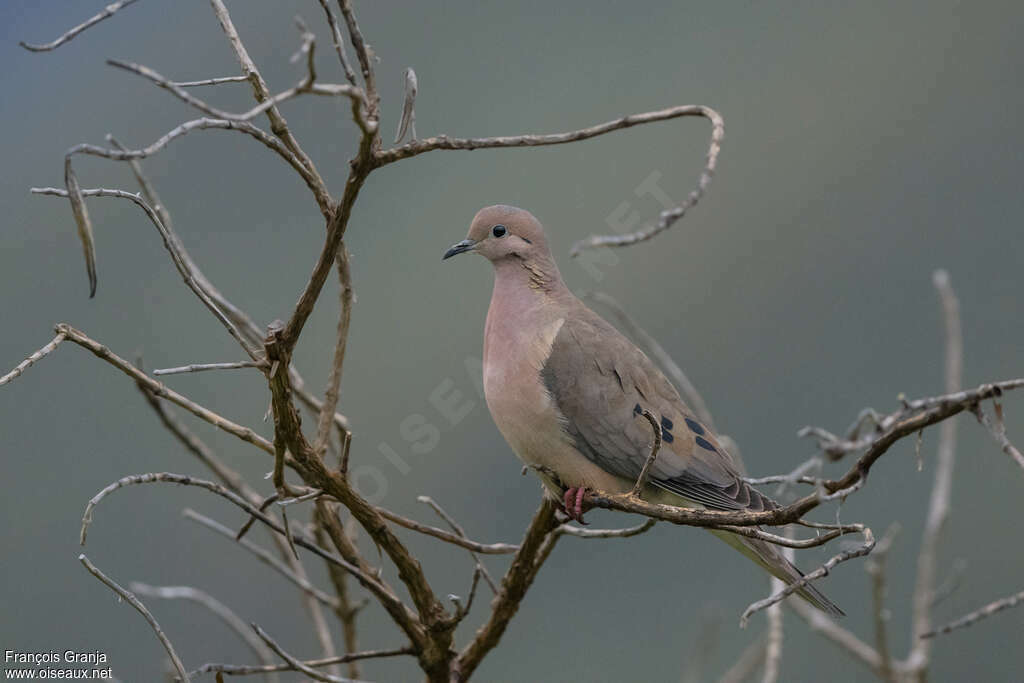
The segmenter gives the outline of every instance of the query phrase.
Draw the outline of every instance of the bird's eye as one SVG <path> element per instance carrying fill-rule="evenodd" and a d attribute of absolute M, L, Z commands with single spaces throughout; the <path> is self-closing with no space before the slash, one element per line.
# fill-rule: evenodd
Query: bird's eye
<path fill-rule="evenodd" d="M 504 237 L 507 233 L 507 229 L 504 225 L 495 225 L 492 229 L 492 233 L 494 237 L 499 238 Z"/>

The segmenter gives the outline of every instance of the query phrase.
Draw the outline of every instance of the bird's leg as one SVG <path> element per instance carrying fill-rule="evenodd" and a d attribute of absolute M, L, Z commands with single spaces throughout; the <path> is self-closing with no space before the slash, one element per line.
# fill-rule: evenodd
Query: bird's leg
<path fill-rule="evenodd" d="M 570 519 L 575 521 L 582 525 L 587 525 L 582 516 L 586 510 L 584 503 L 585 503 L 586 487 L 568 487 L 564 493 L 563 498 L 563 510 Z"/>

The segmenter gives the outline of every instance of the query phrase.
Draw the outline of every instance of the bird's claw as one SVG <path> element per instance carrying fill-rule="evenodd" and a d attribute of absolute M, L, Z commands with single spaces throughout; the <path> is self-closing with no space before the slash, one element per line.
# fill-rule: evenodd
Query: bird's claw
<path fill-rule="evenodd" d="M 583 518 L 585 510 L 584 506 L 586 491 L 586 487 L 568 487 L 563 496 L 563 509 L 565 513 L 570 519 L 582 525 L 587 525 Z"/>

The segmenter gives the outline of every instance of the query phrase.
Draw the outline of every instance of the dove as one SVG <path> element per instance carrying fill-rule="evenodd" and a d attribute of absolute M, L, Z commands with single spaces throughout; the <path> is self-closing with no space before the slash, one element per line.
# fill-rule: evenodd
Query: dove
<path fill-rule="evenodd" d="M 484 329 L 483 374 L 486 403 L 498 429 L 520 460 L 535 472 L 569 518 L 582 523 L 587 491 L 625 493 L 632 489 L 650 453 L 653 426 L 641 415 L 648 410 L 660 425 L 662 444 L 640 496 L 650 502 L 715 510 L 763 511 L 778 508 L 777 503 L 742 480 L 740 465 L 711 430 L 694 416 L 670 381 L 638 347 L 575 296 L 565 284 L 552 255 L 541 223 L 530 212 L 504 204 L 482 208 L 472 221 L 467 238 L 449 247 L 442 259 L 473 252 L 491 261 L 494 271 L 494 287 Z M 787 584 L 804 576 L 774 544 L 717 529 L 711 532 Z M 841 616 L 844 612 L 809 583 L 795 593 L 831 616 Z"/>

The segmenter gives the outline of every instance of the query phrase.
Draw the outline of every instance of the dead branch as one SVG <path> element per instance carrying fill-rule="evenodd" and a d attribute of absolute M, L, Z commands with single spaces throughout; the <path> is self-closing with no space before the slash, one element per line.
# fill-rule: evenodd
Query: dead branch
<path fill-rule="evenodd" d="M 241 638 L 261 663 L 265 666 L 272 665 L 273 654 L 260 639 L 255 636 L 243 620 L 228 607 L 205 592 L 190 586 L 152 586 L 138 582 L 132 582 L 129 587 L 134 594 L 170 600 L 178 599 L 191 601 L 204 607 L 216 616 Z M 275 681 L 279 678 L 271 672 L 267 672 L 267 681 Z"/>
<path fill-rule="evenodd" d="M 926 639 L 970 626 L 979 621 L 1004 610 L 1012 608 L 1024 602 L 1024 591 L 992 602 L 938 629 L 921 634 L 919 638 Z"/>
<path fill-rule="evenodd" d="M 78 559 L 87 570 L 140 613 L 151 627 L 166 651 L 181 680 L 187 683 L 191 680 L 173 646 L 154 617 L 140 600 L 130 592 L 122 587 L 97 568 L 84 554 L 80 554 Z"/>
<path fill-rule="evenodd" d="M 62 332 L 58 332 L 54 339 L 30 355 L 10 372 L 0 378 L 0 387 L 12 381 L 22 374 L 27 369 L 57 348 L 64 340 L 67 336 Z"/>

